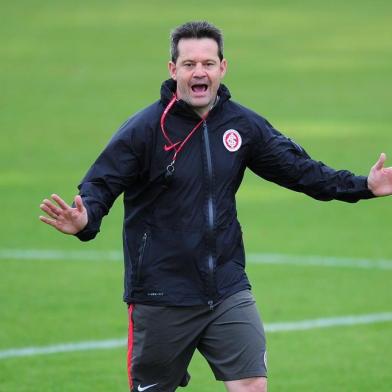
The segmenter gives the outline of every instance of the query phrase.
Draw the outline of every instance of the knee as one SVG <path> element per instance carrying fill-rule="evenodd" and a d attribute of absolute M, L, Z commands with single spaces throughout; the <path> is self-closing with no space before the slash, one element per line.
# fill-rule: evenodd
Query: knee
<path fill-rule="evenodd" d="M 249 392 L 267 392 L 267 379 L 264 377 L 259 377 L 252 380 L 252 381 L 249 385 L 249 386 L 244 389 L 244 391 Z"/>
<path fill-rule="evenodd" d="M 229 392 L 267 392 L 267 377 L 255 377 L 251 378 L 234 381 L 226 382 L 226 387 Z"/>

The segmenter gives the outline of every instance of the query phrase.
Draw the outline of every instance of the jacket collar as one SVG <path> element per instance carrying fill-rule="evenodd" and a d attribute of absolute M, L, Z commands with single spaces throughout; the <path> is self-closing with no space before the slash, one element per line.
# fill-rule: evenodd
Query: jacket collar
<path fill-rule="evenodd" d="M 164 107 L 166 107 L 172 98 L 174 93 L 176 92 L 177 85 L 176 81 L 172 79 L 168 79 L 162 83 L 161 90 L 161 101 Z M 171 112 L 182 115 L 188 117 L 193 117 L 200 118 L 197 114 L 192 108 L 192 107 L 182 100 L 178 100 L 171 110 Z M 213 107 L 212 112 L 216 112 L 223 104 L 225 102 L 231 98 L 230 92 L 226 86 L 222 84 L 220 84 L 218 91 L 219 98 Z"/>

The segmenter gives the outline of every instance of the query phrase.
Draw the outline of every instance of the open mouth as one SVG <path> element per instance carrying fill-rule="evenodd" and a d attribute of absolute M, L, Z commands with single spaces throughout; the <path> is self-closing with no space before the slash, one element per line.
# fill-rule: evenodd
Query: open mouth
<path fill-rule="evenodd" d="M 207 91 L 208 87 L 207 84 L 195 84 L 191 86 L 192 91 L 196 93 L 202 93 L 206 91 Z"/>

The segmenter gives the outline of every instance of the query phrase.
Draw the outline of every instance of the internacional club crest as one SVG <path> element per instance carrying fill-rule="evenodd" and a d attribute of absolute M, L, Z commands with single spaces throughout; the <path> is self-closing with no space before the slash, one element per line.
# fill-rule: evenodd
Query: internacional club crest
<path fill-rule="evenodd" d="M 242 141 L 241 135 L 240 135 L 238 131 L 233 129 L 229 129 L 224 133 L 223 138 L 223 143 L 225 147 L 228 151 L 233 152 L 237 151 L 241 147 Z"/>

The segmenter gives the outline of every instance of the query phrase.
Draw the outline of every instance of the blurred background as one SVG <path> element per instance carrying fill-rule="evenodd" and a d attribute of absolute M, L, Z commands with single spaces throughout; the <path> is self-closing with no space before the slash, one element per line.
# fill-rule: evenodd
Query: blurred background
<path fill-rule="evenodd" d="M 74 237 L 61 235 L 38 221 L 40 201 L 56 192 L 71 202 L 82 177 L 118 127 L 134 113 L 158 99 L 161 82 L 168 78 L 169 34 L 172 28 L 189 20 L 209 20 L 224 31 L 228 73 L 224 81 L 231 91 L 232 99 L 263 115 L 278 129 L 303 146 L 312 157 L 338 169 L 347 169 L 365 176 L 383 150 L 392 157 L 392 23 L 392 3 L 386 0 L 308 1 L 148 1 L 19 1 L 1 0 L 0 35 L 0 196 L 2 208 L 0 233 L 0 391 L 127 391 L 125 346 L 110 349 L 22 356 L 7 354 L 5 350 L 124 338 L 127 332 L 127 314 L 122 299 L 121 230 L 122 218 L 121 197 L 104 220 L 99 236 L 91 243 L 81 243 Z M 237 196 L 238 208 L 248 255 L 248 272 L 264 323 L 271 323 L 353 315 L 391 313 L 392 243 L 390 239 L 390 198 L 363 201 L 353 205 L 337 202 L 323 203 L 270 184 L 248 173 Z M 269 347 L 270 391 L 390 391 L 392 387 L 392 326 L 390 322 L 303 331 L 267 333 Z M 192 381 L 187 391 L 224 391 L 198 353 L 191 364 Z"/>

